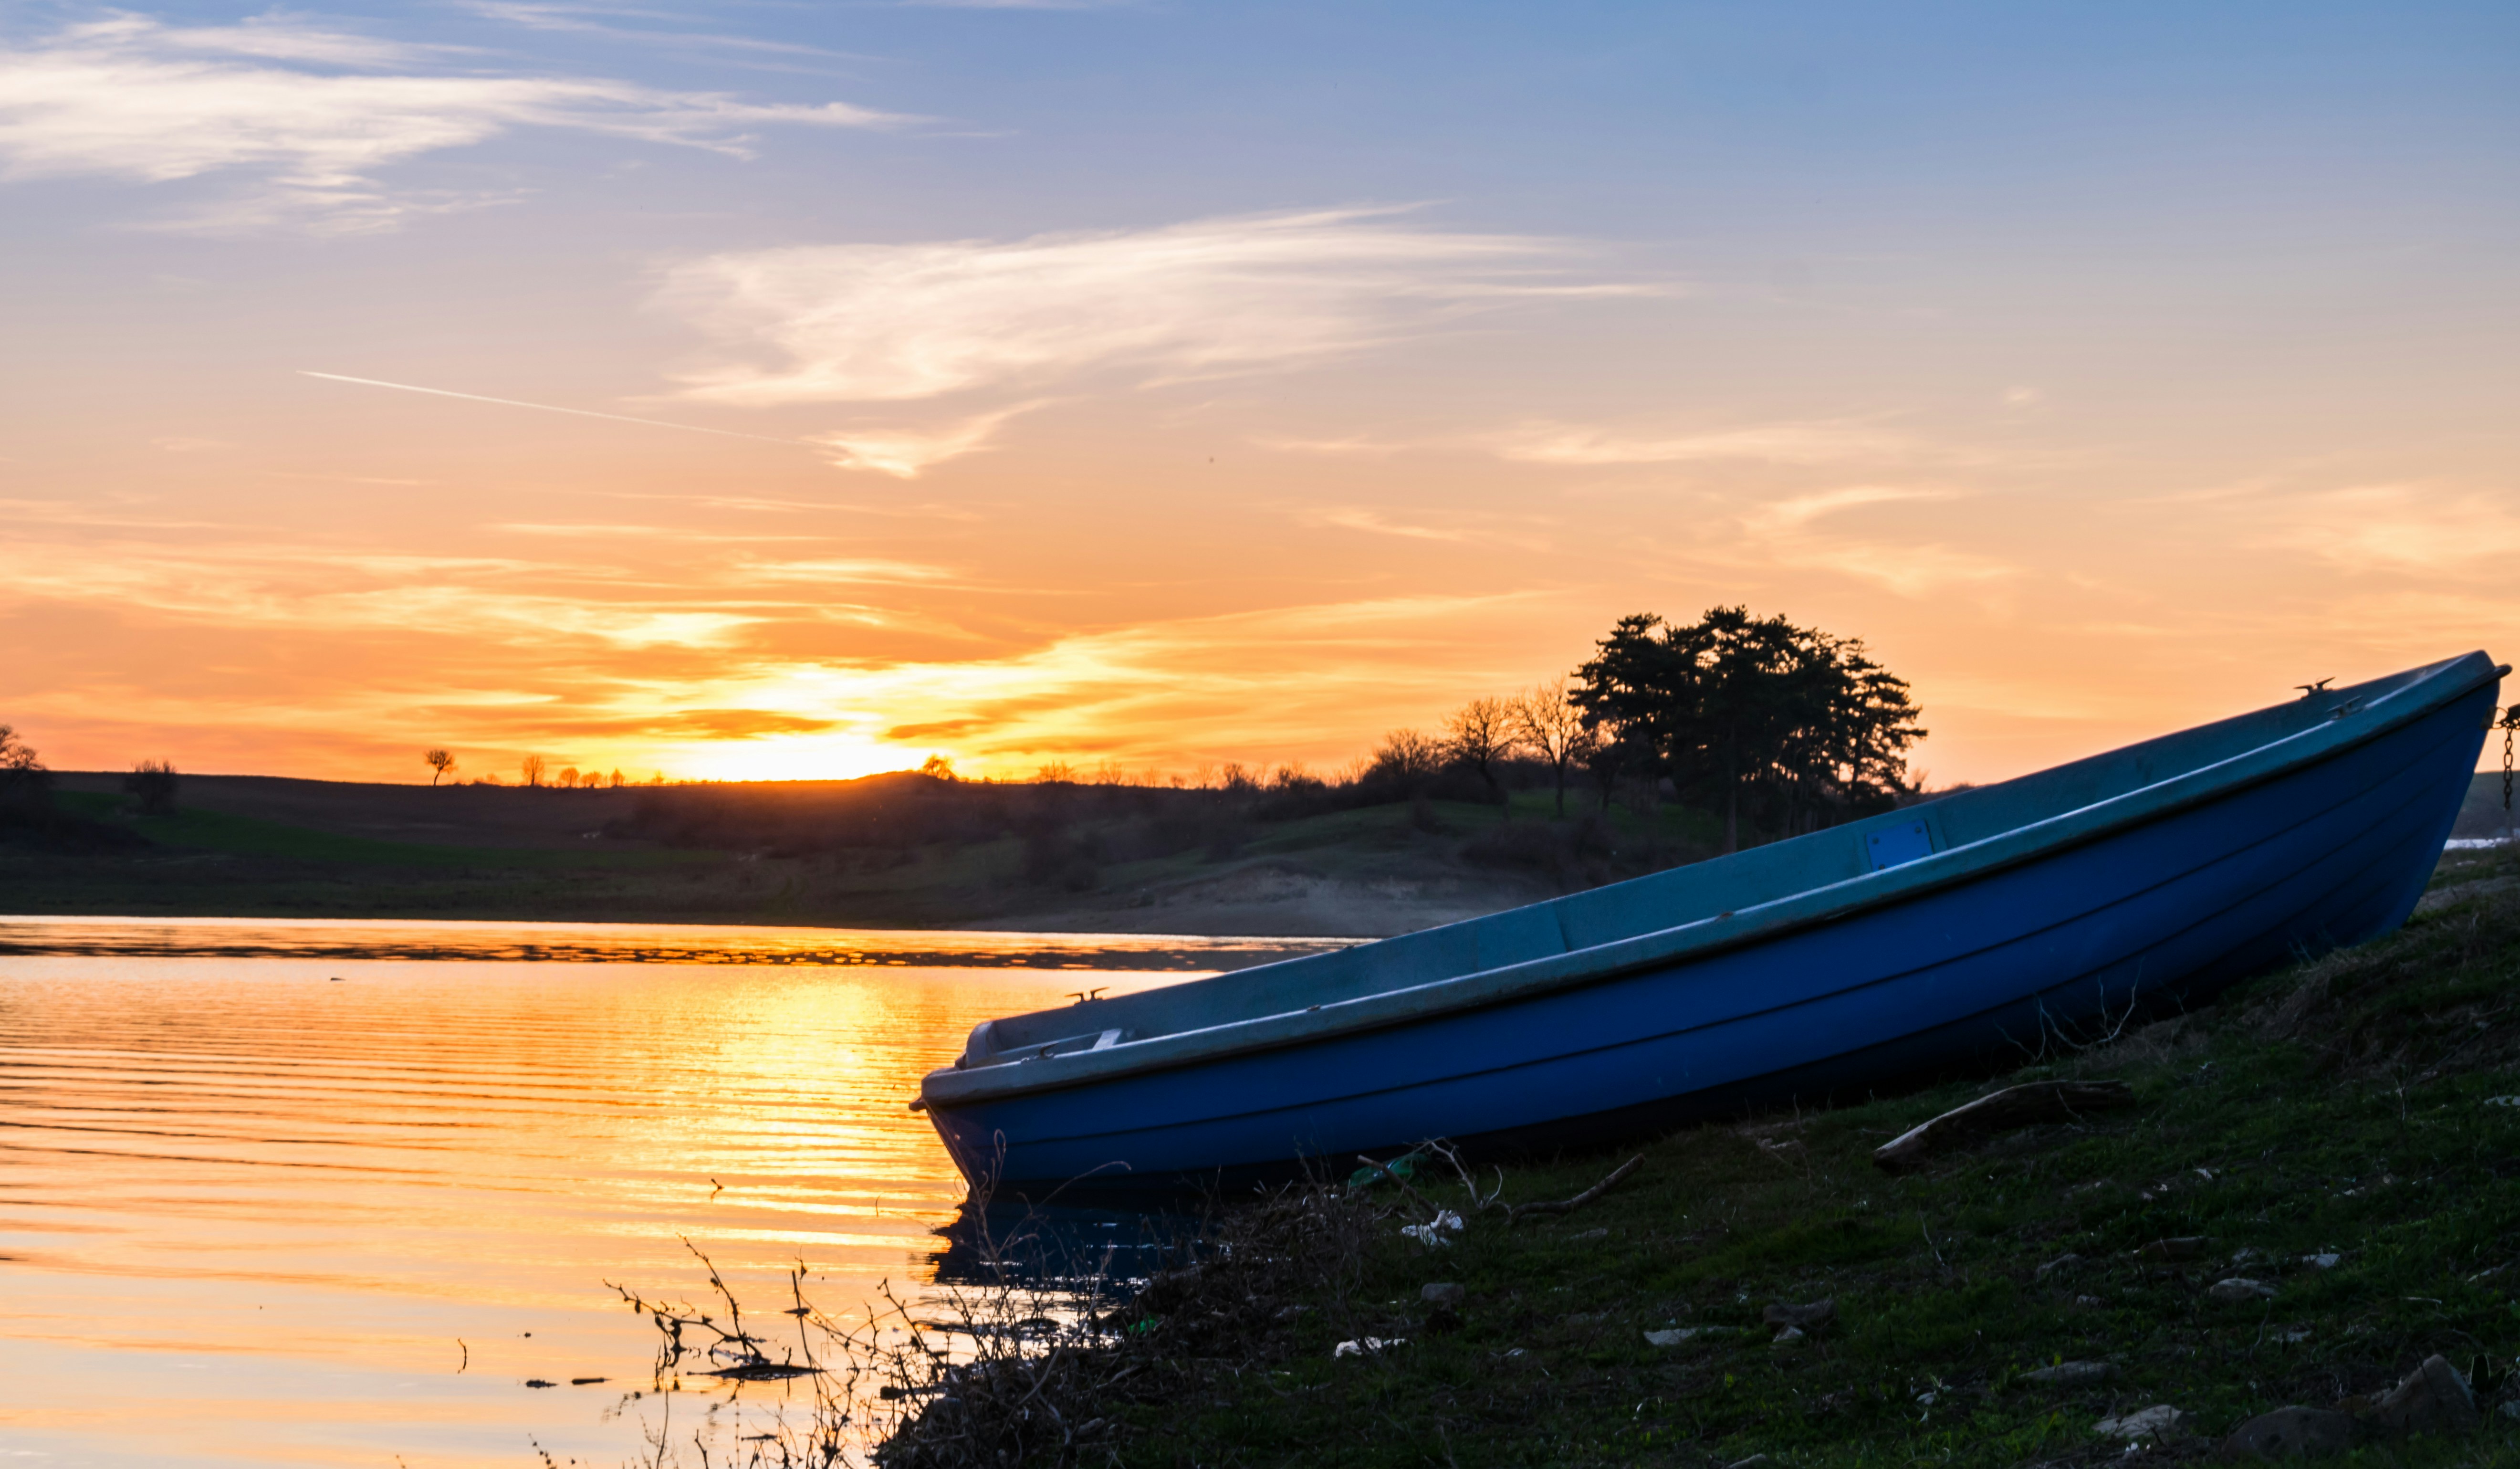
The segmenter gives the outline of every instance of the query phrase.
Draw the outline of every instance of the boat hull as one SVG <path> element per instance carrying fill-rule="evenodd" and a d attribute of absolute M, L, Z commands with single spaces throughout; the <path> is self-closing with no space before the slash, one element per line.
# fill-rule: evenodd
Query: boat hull
<path fill-rule="evenodd" d="M 1389 1152 L 1437 1136 L 1524 1151 L 1592 1143 L 1789 1099 L 1817 1105 L 1923 1071 L 2036 1053 L 2053 1037 L 2170 1001 L 2193 1002 L 2253 972 L 2395 929 L 2419 898 L 2463 797 L 2495 704 L 2491 682 L 2308 765 L 1969 880 L 1760 941 L 1524 997 L 1296 1044 L 930 1111 L 965 1174 L 1008 1197 L 1162 1190 L 1290 1174 L 1312 1158 L 1343 1172 L 1358 1153 Z"/>

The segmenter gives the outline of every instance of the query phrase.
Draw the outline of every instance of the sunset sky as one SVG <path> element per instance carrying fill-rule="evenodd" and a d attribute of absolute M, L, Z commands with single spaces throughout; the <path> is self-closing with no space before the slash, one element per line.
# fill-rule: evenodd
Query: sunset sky
<path fill-rule="evenodd" d="M 1336 766 L 1398 726 L 1570 669 L 1619 615 L 1737 603 L 1866 639 L 1924 706 L 1932 780 L 1987 780 L 2284 697 L 2292 684 L 2520 646 L 2520 10 L 2510 6 L 701 5 L 454 0 L 312 9 L 8 7 L 0 31 L 0 711 L 59 769 L 129 765 L 425 782 L 425 745 L 512 779 L 522 755 L 647 777 L 847 777 L 947 755 L 967 773 L 1025 774 L 1047 760 L 1169 772 L 1226 760 Z"/>

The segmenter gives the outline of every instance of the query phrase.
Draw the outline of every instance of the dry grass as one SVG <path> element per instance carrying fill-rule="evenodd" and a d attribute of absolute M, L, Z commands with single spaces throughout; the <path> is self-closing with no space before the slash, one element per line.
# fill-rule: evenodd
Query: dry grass
<path fill-rule="evenodd" d="M 665 1418 L 649 1432 L 648 1469 L 731 1463 L 749 1469 L 829 1469 L 869 1463 L 894 1469 L 1118 1464 L 1135 1432 L 1129 1411 L 1236 1384 L 1287 1353 L 1296 1323 L 1345 1322 L 1370 1251 L 1392 1210 L 1337 1188 L 1313 1183 L 1186 1217 L 1165 1252 L 1174 1265 L 1145 1280 L 1117 1277 L 1111 1248 L 1085 1260 L 1069 1258 L 1057 1232 L 1027 1218 L 1000 1238 L 984 1231 L 972 1240 L 976 1278 L 904 1298 L 887 1285 L 863 1318 L 829 1314 L 809 1299 L 807 1269 L 790 1272 L 790 1302 L 771 1311 L 745 1307 L 697 1249 L 714 1300 L 707 1307 L 652 1299 L 615 1287 L 659 1332 L 653 1381 Z M 670 1422 L 672 1396 L 702 1386 L 730 1386 L 736 1399 L 759 1383 L 780 1383 L 788 1396 L 744 1420 L 733 1435 L 722 1420 L 677 1431 Z"/>

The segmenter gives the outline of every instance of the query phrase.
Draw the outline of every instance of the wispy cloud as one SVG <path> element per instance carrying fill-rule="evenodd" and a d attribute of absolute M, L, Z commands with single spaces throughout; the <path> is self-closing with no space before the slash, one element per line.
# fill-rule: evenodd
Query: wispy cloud
<path fill-rule="evenodd" d="M 2308 554 L 2344 571 L 2402 573 L 2435 576 L 2467 573 L 2488 565 L 2498 574 L 2520 554 L 2520 516 L 2509 496 L 2396 482 L 2265 497 L 2249 507 L 2249 515 L 2267 525 L 2259 544 Z"/>
<path fill-rule="evenodd" d="M 1469 539 L 1467 532 L 1458 528 L 1441 528 L 1395 521 L 1369 507 L 1338 506 L 1310 511 L 1298 517 L 1300 523 L 1414 539 L 1457 542 Z"/>
<path fill-rule="evenodd" d="M 1802 530 L 1816 521 L 1834 513 L 1868 505 L 1921 501 L 1938 501 L 1956 498 L 1954 490 L 1888 485 L 1844 486 L 1765 503 L 1742 514 L 1743 525 L 1755 534 L 1772 536 Z"/>
<path fill-rule="evenodd" d="M 1389 210 L 1349 209 L 1201 220 L 1146 231 L 1050 235 L 1018 241 L 796 247 L 711 254 L 670 270 L 658 300 L 716 338 L 729 355 L 685 377 L 692 396 L 744 406 L 909 400 L 1061 378 L 1115 364 L 1167 380 L 1271 368 L 1353 350 L 1471 305 L 1543 296 L 1644 293 L 1648 286 L 1569 283 L 1557 267 L 1571 248 L 1534 237 L 1450 233 L 1400 224 Z"/>
<path fill-rule="evenodd" d="M 639 417 L 499 397 L 302 369 L 298 376 L 344 384 L 392 390 L 440 397 L 663 429 L 790 444 L 798 440 Z"/>
<path fill-rule="evenodd" d="M 602 570 L 519 559 L 358 553 L 321 546 L 235 541 L 204 546 L 133 539 L 69 547 L 22 536 L 0 543 L 0 607 L 44 601 L 93 604 L 174 617 L 195 626 L 403 634 L 417 629 L 488 643 L 535 648 L 557 638 L 585 640 L 617 649 L 724 646 L 768 614 L 709 593 L 659 595 L 609 584 Z"/>
<path fill-rule="evenodd" d="M 1968 498 L 1958 490 L 1930 486 L 1858 484 L 1754 502 L 1701 518 L 1699 531 L 1677 554 L 1717 567 L 1827 572 L 1912 598 L 1966 587 L 1988 589 L 2007 585 L 2023 572 L 2014 562 L 1960 544 L 1968 535 L 1949 536 L 1955 528 L 1906 516 L 1882 523 L 1845 525 L 1837 518 L 1867 511 L 1944 504 Z"/>
<path fill-rule="evenodd" d="M 843 469 L 872 471 L 911 480 L 932 465 L 985 449 L 1003 422 L 1041 404 L 1022 403 L 931 429 L 882 428 L 837 430 L 809 436 L 808 441 L 830 450 L 830 462 Z"/>
<path fill-rule="evenodd" d="M 916 584 L 949 579 L 953 574 L 943 568 L 918 563 L 871 558 L 826 558 L 816 559 L 746 562 L 742 569 L 742 579 L 753 582 L 823 584 L 862 583 L 871 584 Z"/>
<path fill-rule="evenodd" d="M 958 395 L 988 407 L 943 430 L 887 424 L 819 435 L 839 465 L 910 478 L 928 465 L 983 447 L 1006 419 L 1039 404 L 1005 400 L 1098 372 L 1124 372 L 1142 386 L 1289 367 L 1358 350 L 1477 310 L 1539 298 L 1655 294 L 1657 286 L 1577 279 L 1569 243 L 1536 237 L 1448 232 L 1403 223 L 1400 210 L 1356 208 L 1206 219 L 1148 230 L 1044 235 L 1021 240 L 811 246 L 712 253 L 667 270 L 656 303 L 696 325 L 718 344 L 716 359 L 682 375 L 689 397 L 752 408 L 813 403 L 897 403 Z"/>
<path fill-rule="evenodd" d="M 1273 451 L 1326 457 L 1388 458 L 1414 446 L 1408 443 L 1369 438 L 1361 436 L 1352 436 L 1336 438 L 1318 438 L 1255 436 L 1249 439 L 1255 446 Z"/>
<path fill-rule="evenodd" d="M 754 129 L 767 125 L 877 127 L 906 119 L 840 102 L 810 106 L 749 103 L 725 94 L 661 91 L 618 80 L 419 69 L 438 58 L 431 51 L 280 20 L 218 27 L 173 27 L 146 17 L 119 14 L 26 44 L 0 46 L 0 177 L 98 176 L 158 184 L 209 174 L 245 175 L 251 183 L 183 227 L 232 231 L 287 225 L 333 233 L 391 228 L 416 212 L 465 207 L 478 200 L 391 190 L 377 175 L 423 154 L 474 145 L 524 126 L 572 129 L 748 156 Z"/>
<path fill-rule="evenodd" d="M 793 534 L 699 532 L 681 527 L 615 523 L 582 522 L 578 523 L 509 523 L 488 525 L 481 528 L 492 532 L 553 537 L 570 540 L 615 538 L 645 541 L 661 540 L 689 543 L 723 544 L 749 544 L 826 540 L 826 536 Z"/>
<path fill-rule="evenodd" d="M 1922 447 L 1916 439 L 1863 421 L 1814 421 L 1760 424 L 1676 433 L 1636 433 L 1591 425 L 1541 421 L 1527 423 L 1489 436 L 1486 445 L 1501 457 L 1517 461 L 1565 466 L 1601 466 L 1729 460 L 1757 460 L 1801 465 L 1916 456 Z"/>
<path fill-rule="evenodd" d="M 687 17 L 652 9 L 582 3 L 548 3 L 544 0 L 462 0 L 462 8 L 483 18 L 531 30 L 592 35 L 644 45 L 718 48 L 776 56 L 842 60 L 852 55 L 816 46 L 692 28 Z M 622 24 L 625 20 L 663 23 L 650 25 Z"/>
<path fill-rule="evenodd" d="M 1465 506 L 1446 506 L 1436 515 L 1400 518 L 1374 507 L 1349 504 L 1296 508 L 1292 517 L 1298 525 L 1421 541 L 1508 548 L 1542 554 L 1552 549 L 1563 523 L 1547 514 L 1506 514 Z"/>

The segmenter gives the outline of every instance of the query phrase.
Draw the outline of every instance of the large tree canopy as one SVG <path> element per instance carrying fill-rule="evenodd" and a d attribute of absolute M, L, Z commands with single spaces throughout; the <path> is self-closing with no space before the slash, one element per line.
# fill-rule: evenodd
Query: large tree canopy
<path fill-rule="evenodd" d="M 1911 791 L 1904 753 L 1924 735 L 1906 682 L 1871 661 L 1860 641 L 1793 625 L 1785 618 L 1753 619 L 1743 607 L 1715 608 L 1692 625 L 1670 624 L 1652 614 L 1623 618 L 1578 673 L 1572 701 L 1630 768 L 1644 766 L 1670 778 L 1683 793 L 1721 805 L 1727 851 L 1736 848 L 1742 817 L 1781 834 L 1888 806 Z"/>

